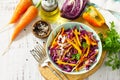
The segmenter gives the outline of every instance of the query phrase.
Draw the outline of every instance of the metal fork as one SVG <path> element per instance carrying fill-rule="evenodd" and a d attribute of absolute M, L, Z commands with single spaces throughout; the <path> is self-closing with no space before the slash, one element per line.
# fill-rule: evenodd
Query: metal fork
<path fill-rule="evenodd" d="M 43 67 L 47 66 L 59 79 L 59 80 L 63 80 L 61 76 L 51 67 L 48 65 L 49 59 L 47 59 L 46 53 L 44 48 L 43 48 L 41 44 L 38 43 L 34 48 L 35 49 L 30 50 L 31 53 L 36 60 L 39 64 L 42 68 Z M 66 79 L 67 80 L 68 80 L 66 76 L 61 72 L 60 72 Z"/>

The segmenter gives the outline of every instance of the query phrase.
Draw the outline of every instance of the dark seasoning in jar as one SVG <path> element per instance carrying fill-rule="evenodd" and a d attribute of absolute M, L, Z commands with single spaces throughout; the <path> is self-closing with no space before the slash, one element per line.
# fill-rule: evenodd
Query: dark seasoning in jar
<path fill-rule="evenodd" d="M 33 26 L 33 33 L 34 33 L 36 37 L 41 38 L 45 38 L 50 34 L 51 30 L 50 24 L 44 21 L 40 20 L 36 22 Z"/>

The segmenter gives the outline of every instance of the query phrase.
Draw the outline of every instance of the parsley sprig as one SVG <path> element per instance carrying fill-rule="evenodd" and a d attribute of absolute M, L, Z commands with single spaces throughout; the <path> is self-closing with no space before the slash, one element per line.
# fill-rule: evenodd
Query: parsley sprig
<path fill-rule="evenodd" d="M 103 48 L 103 50 L 107 51 L 108 55 L 108 59 L 105 63 L 107 67 L 108 66 L 112 67 L 113 70 L 118 69 L 120 69 L 120 34 L 117 34 L 119 33 L 115 30 L 114 26 L 115 28 L 114 22 L 111 22 L 111 27 L 109 31 L 107 31 L 106 36 L 108 37 L 104 37 L 103 34 L 100 33 L 99 35 L 101 39 Z"/>
<path fill-rule="evenodd" d="M 72 56 L 72 60 L 73 59 L 79 60 L 80 58 L 80 54 L 78 52 L 77 54 L 73 54 Z"/>

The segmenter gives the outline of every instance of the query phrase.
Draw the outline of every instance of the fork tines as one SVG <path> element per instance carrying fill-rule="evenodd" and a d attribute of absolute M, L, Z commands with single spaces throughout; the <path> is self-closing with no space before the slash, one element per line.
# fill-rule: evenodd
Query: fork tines
<path fill-rule="evenodd" d="M 38 43 L 35 47 L 33 47 L 35 48 L 30 51 L 33 56 L 37 61 L 37 62 L 41 63 L 40 62 L 45 59 L 46 55 L 45 49 L 43 48 L 41 44 Z"/>

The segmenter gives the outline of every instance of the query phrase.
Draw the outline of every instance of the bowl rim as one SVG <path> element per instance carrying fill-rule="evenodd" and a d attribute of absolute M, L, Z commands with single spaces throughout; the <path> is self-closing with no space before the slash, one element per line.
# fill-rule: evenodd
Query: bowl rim
<path fill-rule="evenodd" d="M 92 69 L 95 68 L 95 67 L 98 63 L 101 57 L 102 54 L 102 43 L 101 43 L 101 40 L 97 33 L 95 32 L 96 31 L 87 25 L 83 23 L 80 22 L 66 22 L 66 23 L 57 26 L 57 27 L 54 28 L 54 30 L 51 32 L 47 40 L 47 43 L 46 43 L 46 54 L 47 54 L 47 56 L 48 57 L 51 63 L 58 70 L 62 72 L 67 74 L 78 75 L 78 74 L 83 74 L 86 73 L 92 70 Z M 99 47 L 99 49 L 98 48 L 99 51 L 97 56 L 97 61 L 89 68 L 89 70 L 78 71 L 78 72 L 66 72 L 66 71 L 64 71 L 58 67 L 52 60 L 49 54 L 49 50 L 48 50 L 49 45 L 48 45 L 50 40 L 51 40 L 52 43 L 52 39 L 50 37 L 52 37 L 52 35 L 55 33 L 55 36 L 62 27 L 65 27 L 64 25 L 66 25 L 66 24 L 77 24 L 77 25 L 82 25 L 83 28 L 83 30 L 84 28 L 87 28 L 87 29 L 84 29 L 90 31 L 90 32 L 93 32 L 93 35 L 96 37 L 97 40 L 99 40 L 99 42 L 98 42 L 98 47 Z M 73 28 L 73 26 L 71 26 Z M 59 29 L 59 30 L 56 29 Z M 57 31 L 56 30 L 57 30 Z"/>

